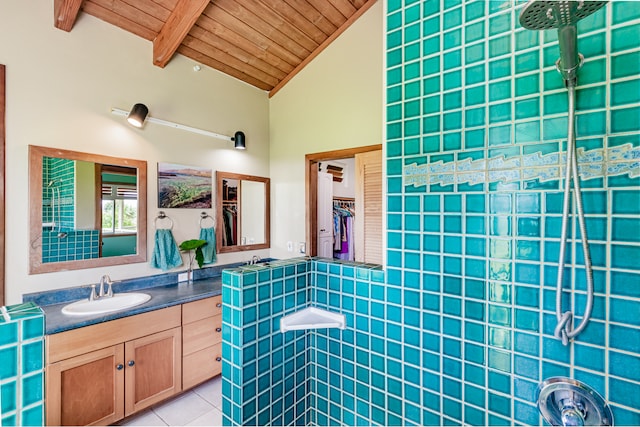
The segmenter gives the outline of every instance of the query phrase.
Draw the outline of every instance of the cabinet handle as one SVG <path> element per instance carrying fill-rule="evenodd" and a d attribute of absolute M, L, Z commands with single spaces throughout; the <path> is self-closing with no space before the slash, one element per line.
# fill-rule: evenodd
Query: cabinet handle
<path fill-rule="evenodd" d="M 217 358 L 216 356 L 216 361 L 218 362 L 222 362 L 220 361 L 222 360 L 220 356 L 218 356 Z"/>
<path fill-rule="evenodd" d="M 216 302 L 216 307 L 219 308 L 223 307 L 222 306 L 222 303 L 218 302 L 217 304 Z"/>
<path fill-rule="evenodd" d="M 222 329 L 219 327 L 218 326 L 215 330 L 217 331 L 215 332 L 221 332 Z"/>
<path fill-rule="evenodd" d="M 121 364 L 117 364 L 116 367 L 117 370 L 122 370 L 124 367 L 124 365 L 120 363 Z"/>
<path fill-rule="evenodd" d="M 127 365 L 130 367 L 133 367 L 135 364 L 134 360 L 129 360 L 131 361 L 128 361 Z"/>

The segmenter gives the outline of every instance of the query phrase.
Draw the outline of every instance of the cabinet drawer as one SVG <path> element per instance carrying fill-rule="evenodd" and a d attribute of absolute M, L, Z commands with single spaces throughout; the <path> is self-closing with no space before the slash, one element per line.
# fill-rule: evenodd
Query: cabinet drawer
<path fill-rule="evenodd" d="M 220 343 L 215 345 L 198 351 L 183 357 L 183 390 L 190 388 L 221 373 L 222 368 L 221 353 L 222 344 Z"/>
<path fill-rule="evenodd" d="M 211 316 L 220 315 L 222 311 L 222 295 L 216 296 L 184 304 L 183 303 L 182 320 L 183 324 L 191 323 Z"/>
<path fill-rule="evenodd" d="M 181 306 L 176 306 L 127 317 L 46 336 L 47 356 L 47 362 L 51 363 L 135 339 L 180 326 L 181 312 Z"/>
<path fill-rule="evenodd" d="M 220 315 L 210 317 L 191 323 L 183 325 L 183 354 L 186 355 L 221 342 L 222 338 L 222 334 L 221 330 L 222 324 Z"/>

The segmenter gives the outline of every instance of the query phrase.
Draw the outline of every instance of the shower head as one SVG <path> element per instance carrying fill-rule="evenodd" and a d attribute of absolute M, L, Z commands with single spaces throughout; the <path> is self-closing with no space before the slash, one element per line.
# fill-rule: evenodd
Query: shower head
<path fill-rule="evenodd" d="M 577 30 L 576 25 L 578 21 L 594 13 L 605 5 L 607 1 L 570 1 L 530 0 L 522 9 L 519 20 L 523 28 L 534 30 L 544 30 L 556 28 L 558 32 L 558 38 L 560 49 L 560 58 L 557 64 L 558 71 L 562 74 L 566 86 L 575 86 L 577 82 L 577 70 L 581 66 L 582 60 L 577 48 Z"/>
<path fill-rule="evenodd" d="M 590 15 L 598 10 L 606 4 L 606 1 L 564 1 L 534 0 L 529 2 L 524 6 L 519 19 L 522 26 L 527 29 L 538 30 L 544 30 L 556 28 L 560 28 L 561 26 L 574 25 L 580 20 Z"/>

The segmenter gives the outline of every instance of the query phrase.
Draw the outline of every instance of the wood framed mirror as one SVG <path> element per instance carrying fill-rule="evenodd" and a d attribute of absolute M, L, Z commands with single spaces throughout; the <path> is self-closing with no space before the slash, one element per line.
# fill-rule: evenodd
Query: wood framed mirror
<path fill-rule="evenodd" d="M 216 175 L 217 189 L 216 195 L 217 201 L 216 206 L 218 219 L 216 231 L 217 251 L 221 253 L 270 248 L 270 179 L 262 177 L 217 171 Z"/>
<path fill-rule="evenodd" d="M 147 193 L 147 165 L 145 161 L 113 157 L 30 145 L 29 150 L 30 255 L 29 270 L 30 274 L 144 262 L 147 260 Z"/>

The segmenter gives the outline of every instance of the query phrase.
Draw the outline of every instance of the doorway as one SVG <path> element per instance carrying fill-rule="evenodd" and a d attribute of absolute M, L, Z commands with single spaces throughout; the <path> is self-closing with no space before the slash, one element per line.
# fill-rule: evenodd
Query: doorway
<path fill-rule="evenodd" d="M 305 155 L 305 176 L 306 228 L 307 254 L 311 256 L 318 256 L 318 219 L 317 215 L 318 205 L 318 174 L 319 164 L 353 158 L 366 154 L 372 154 L 377 151 L 381 153 L 382 144 L 309 154 Z M 362 249 L 368 240 L 375 246 L 379 246 L 380 261 L 375 263 L 381 263 L 382 245 L 382 197 L 381 193 L 382 183 L 381 167 L 378 180 L 373 175 L 365 173 L 360 179 L 364 179 L 371 184 L 374 180 L 374 188 L 378 188 L 380 192 L 379 202 L 375 203 L 368 203 L 363 199 L 356 197 L 355 208 L 361 218 L 356 221 L 356 248 L 362 248 L 356 251 L 358 261 L 368 262 Z M 365 214 L 372 220 L 369 225 L 379 222 L 379 230 L 363 228 L 367 225 Z M 379 221 L 375 218 L 379 215 Z"/>

